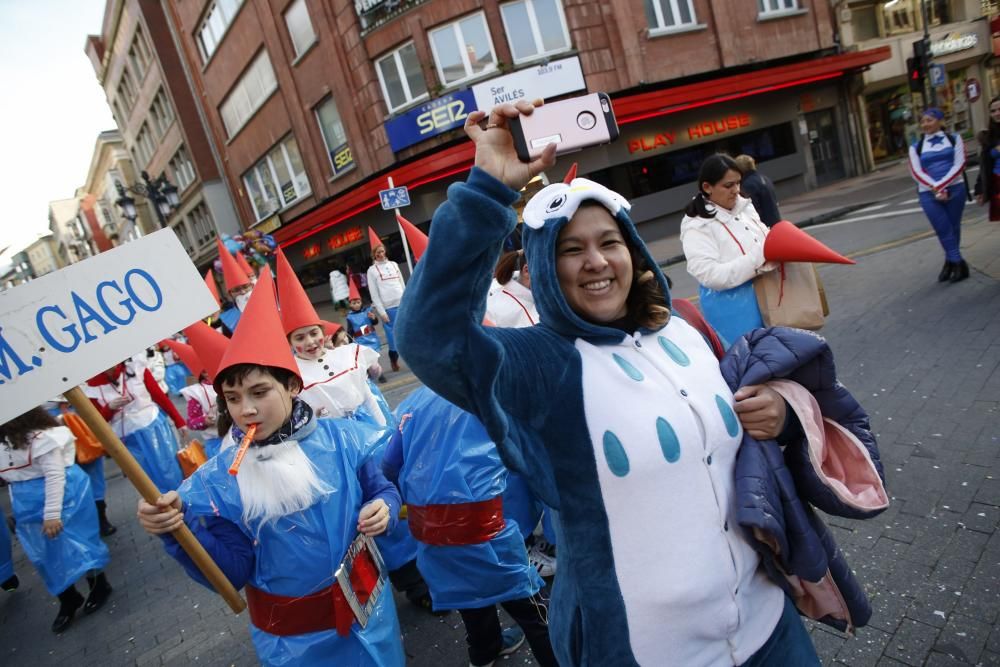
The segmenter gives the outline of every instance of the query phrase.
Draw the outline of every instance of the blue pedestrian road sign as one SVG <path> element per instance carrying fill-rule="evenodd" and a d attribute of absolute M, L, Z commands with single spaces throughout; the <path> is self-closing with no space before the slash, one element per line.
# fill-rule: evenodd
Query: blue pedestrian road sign
<path fill-rule="evenodd" d="M 379 195 L 383 210 L 389 210 L 402 207 L 409 206 L 411 203 L 407 187 L 401 186 L 379 191 Z"/>
<path fill-rule="evenodd" d="M 945 66 L 940 64 L 932 64 L 929 68 L 930 80 L 932 86 L 937 87 L 944 86 L 946 82 L 946 73 Z"/>

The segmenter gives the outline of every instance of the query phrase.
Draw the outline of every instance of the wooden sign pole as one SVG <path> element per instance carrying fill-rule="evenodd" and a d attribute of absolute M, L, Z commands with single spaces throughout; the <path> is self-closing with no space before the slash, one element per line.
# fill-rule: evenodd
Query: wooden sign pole
<path fill-rule="evenodd" d="M 105 450 L 116 462 L 128 479 L 148 503 L 155 504 L 161 494 L 159 490 L 124 445 L 107 422 L 79 387 L 73 387 L 63 394 L 102 444 Z M 171 533 L 206 578 L 224 599 L 233 611 L 238 614 L 246 608 L 246 603 L 185 524 Z"/>

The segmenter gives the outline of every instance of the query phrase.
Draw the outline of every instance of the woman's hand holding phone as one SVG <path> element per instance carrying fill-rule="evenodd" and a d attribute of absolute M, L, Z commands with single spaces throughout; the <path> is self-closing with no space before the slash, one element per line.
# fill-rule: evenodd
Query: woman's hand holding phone
<path fill-rule="evenodd" d="M 522 115 L 529 116 L 535 108 L 543 103 L 539 100 L 537 105 L 520 99 L 517 103 L 506 103 L 493 108 L 490 112 L 476 111 L 469 114 L 465 124 L 465 132 L 476 145 L 475 165 L 501 181 L 513 190 L 520 190 L 532 178 L 555 163 L 556 144 L 551 144 L 546 147 L 540 156 L 528 163 L 522 162 L 518 157 L 512 136 L 508 128 L 509 121 Z M 480 126 L 480 121 L 487 120 L 485 127 Z"/>

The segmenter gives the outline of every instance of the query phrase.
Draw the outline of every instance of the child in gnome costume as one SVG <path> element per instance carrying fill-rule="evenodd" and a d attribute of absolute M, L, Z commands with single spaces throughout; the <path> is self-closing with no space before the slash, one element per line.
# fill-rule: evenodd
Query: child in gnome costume
<path fill-rule="evenodd" d="M 247 304 L 251 292 L 256 281 L 253 270 L 238 251 L 235 257 L 230 253 L 221 240 L 217 239 L 217 246 L 222 269 L 225 288 L 234 305 L 222 311 L 219 316 L 225 328 L 223 332 L 230 336 L 234 333 L 239 322 L 241 314 Z"/>
<path fill-rule="evenodd" d="M 507 514 L 505 492 L 508 473 L 481 423 L 472 415 L 456 407 L 426 388 L 419 389 L 408 396 L 398 407 L 401 425 L 390 442 L 382 465 L 388 479 L 398 482 L 408 506 L 409 528 L 420 543 L 416 560 L 428 584 L 435 610 L 458 609 L 465 624 L 470 666 L 492 665 L 497 658 L 514 652 L 527 638 L 537 662 L 544 667 L 557 665 L 549 638 L 545 600 L 538 595 L 543 582 L 528 560 L 523 537 L 516 522 Z M 509 629 L 502 632 L 495 605 L 501 604 L 523 630 Z"/>
<path fill-rule="evenodd" d="M 370 460 L 372 450 L 388 435 L 361 422 L 316 418 L 308 404 L 297 397 L 303 383 L 284 334 L 274 298 L 274 287 L 269 268 L 265 268 L 244 312 L 245 325 L 236 332 L 217 371 L 214 383 L 233 420 L 234 437 L 249 448 L 234 477 L 229 471 L 237 459 L 237 449 L 227 449 L 200 467 L 177 491 L 162 496 L 155 506 L 140 501 L 138 518 L 147 532 L 162 535 L 167 550 L 199 583 L 207 583 L 169 533 L 185 521 L 236 588 L 246 587 L 252 637 L 260 662 L 266 665 L 300 665 L 402 666 L 404 661 L 400 630 L 391 595 L 368 582 L 352 593 L 374 602 L 364 628 L 355 620 L 346 592 L 331 575 L 339 569 L 358 533 L 374 537 L 394 526 L 400 505 L 399 493 Z M 361 568 L 363 556 L 352 563 Z"/>
<path fill-rule="evenodd" d="M 355 342 L 366 346 L 378 352 L 381 348 L 381 343 L 375 328 L 379 321 L 372 305 L 363 309 L 363 300 L 355 283 L 352 279 L 349 288 L 349 311 L 346 316 L 347 332 Z"/>
<path fill-rule="evenodd" d="M 368 368 L 378 363 L 379 353 L 366 346 L 351 344 L 330 350 L 325 346 L 326 334 L 322 325 L 323 321 L 316 312 L 283 252 L 277 249 L 277 283 L 282 325 L 295 357 L 304 385 L 301 396 L 313 409 L 318 417 L 354 417 L 371 420 L 378 427 L 386 427 L 387 420 L 368 382 Z"/>
<path fill-rule="evenodd" d="M 214 388 L 215 373 L 225 353 L 229 339 L 203 322 L 199 321 L 183 329 L 197 362 L 203 369 L 197 385 L 190 385 L 186 389 L 189 395 L 188 409 L 190 422 L 194 413 L 192 428 L 197 428 L 196 424 L 207 430 L 213 424 L 218 435 L 205 437 L 202 444 L 206 455 L 209 459 L 234 444 L 230 431 L 231 423 L 224 405 L 220 412 L 219 400 Z M 198 413 L 215 415 L 211 425 L 207 419 L 198 420 Z"/>
<path fill-rule="evenodd" d="M 170 400 L 160 388 L 148 369 L 139 367 L 139 372 L 132 371 L 124 362 L 92 378 L 81 388 L 97 408 L 161 492 L 177 488 L 184 477 L 176 456 L 178 449 L 178 439 L 170 421 L 179 429 L 185 429 L 186 423 Z"/>
<path fill-rule="evenodd" d="M 540 324 L 516 329 L 481 326 L 491 275 L 503 243 L 518 222 L 511 207 L 530 178 L 554 164 L 554 143 L 530 164 L 519 161 L 507 122 L 535 109 L 525 100 L 469 114 L 464 128 L 475 144 L 475 164 L 466 182 L 452 184 L 432 220 L 433 238 L 412 277 L 396 323 L 399 348 L 416 375 L 439 396 L 478 417 L 509 468 L 523 475 L 543 502 L 556 509 L 559 566 L 550 605 L 550 637 L 560 665 L 819 665 L 816 652 L 792 601 L 758 553 L 737 512 L 749 495 L 736 484 L 737 458 L 749 441 L 784 442 L 797 451 L 803 444 L 800 422 L 777 392 L 744 371 L 778 335 L 829 356 L 825 343 L 811 332 L 776 328 L 744 341 L 723 361 L 745 373 L 729 383 L 703 335 L 671 311 L 669 285 L 629 217 L 627 200 L 597 183 L 581 178 L 544 187 L 524 208 L 524 242 Z M 857 453 L 879 474 L 878 453 L 863 410 L 834 377 L 832 359 L 824 367 L 823 385 L 848 412 L 851 432 L 864 444 Z M 863 603 L 850 610 L 857 625 L 867 620 Z M 854 587 L 844 598 L 851 604 L 863 600 L 863 590 Z M 767 479 L 769 494 L 778 488 L 765 468 L 757 479 Z M 882 510 L 873 508 L 844 516 L 870 516 Z M 815 554 L 827 545 L 816 540 L 808 544 Z"/>
<path fill-rule="evenodd" d="M 398 354 L 393 333 L 395 318 L 405 290 L 405 283 L 397 263 L 387 258 L 386 248 L 374 230 L 369 227 L 369 239 L 372 250 L 373 263 L 367 271 L 368 286 L 374 308 L 383 323 L 392 370 L 399 371 Z"/>
<path fill-rule="evenodd" d="M 108 549 L 98 536 L 99 525 L 88 477 L 75 463 L 74 437 L 68 428 L 61 426 L 43 408 L 37 407 L 0 426 L 0 477 L 10 485 L 11 502 L 18 538 L 25 553 L 38 571 L 48 591 L 60 599 L 59 611 L 50 629 L 59 634 L 69 626 L 77 610 L 82 606 L 86 614 L 96 612 L 110 596 L 112 589 L 102 570 L 109 561 Z M 85 600 L 75 587 L 75 581 L 86 575 L 91 591 Z M 6 524 L 0 530 L 6 533 Z"/>
<path fill-rule="evenodd" d="M 206 371 L 204 363 L 191 345 L 173 340 L 162 341 L 173 353 L 190 371 L 192 376 L 196 378 L 197 382 L 184 386 L 179 392 L 186 400 L 186 408 L 188 429 L 203 431 L 215 425 L 217 418 L 216 393 Z"/>

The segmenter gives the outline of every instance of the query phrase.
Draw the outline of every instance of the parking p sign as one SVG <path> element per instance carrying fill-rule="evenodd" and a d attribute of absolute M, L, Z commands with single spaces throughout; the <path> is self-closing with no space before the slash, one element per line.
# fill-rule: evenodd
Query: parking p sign
<path fill-rule="evenodd" d="M 379 194 L 383 210 L 389 210 L 411 205 L 410 199 L 407 186 L 401 186 L 379 191 Z"/>

